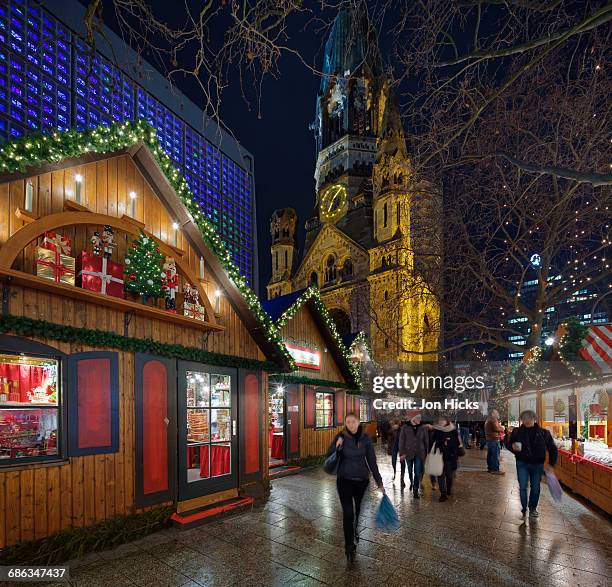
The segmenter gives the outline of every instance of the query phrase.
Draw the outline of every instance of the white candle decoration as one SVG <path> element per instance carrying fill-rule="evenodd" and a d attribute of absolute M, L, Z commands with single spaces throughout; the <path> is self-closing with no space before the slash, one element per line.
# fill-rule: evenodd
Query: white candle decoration
<path fill-rule="evenodd" d="M 221 292 L 220 290 L 216 290 L 215 295 L 215 308 L 214 310 L 216 315 L 220 315 Z"/>
<path fill-rule="evenodd" d="M 205 270 L 204 261 L 203 257 L 200 257 L 199 268 L 199 278 L 203 280 L 205 276 Z"/>
<path fill-rule="evenodd" d="M 74 180 L 75 178 L 75 198 L 76 202 L 80 204 L 81 202 L 81 193 L 82 179 L 83 179 L 81 174 L 76 174 Z"/>
<path fill-rule="evenodd" d="M 178 240 L 178 232 L 179 224 L 175 222 L 172 224 L 173 232 L 173 245 L 176 246 L 177 246 Z"/>
<path fill-rule="evenodd" d="M 29 212 L 33 212 L 33 185 L 31 180 L 26 181 L 25 200 L 25 210 Z"/>
<path fill-rule="evenodd" d="M 129 194 L 129 196 L 131 204 L 131 209 L 130 216 L 133 218 L 137 217 L 136 216 L 136 193 L 132 190 Z"/>

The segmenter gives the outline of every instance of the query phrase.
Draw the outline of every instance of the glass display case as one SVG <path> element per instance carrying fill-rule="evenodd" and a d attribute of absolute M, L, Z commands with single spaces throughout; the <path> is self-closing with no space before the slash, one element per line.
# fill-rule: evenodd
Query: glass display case
<path fill-rule="evenodd" d="M 330 392 L 317 392 L 315 398 L 315 427 L 319 428 L 330 427 L 334 426 L 334 393 Z"/>
<path fill-rule="evenodd" d="M 57 360 L 19 355 L 0 354 L 0 464 L 22 459 L 53 456 L 58 454 L 59 393 L 59 364 Z"/>

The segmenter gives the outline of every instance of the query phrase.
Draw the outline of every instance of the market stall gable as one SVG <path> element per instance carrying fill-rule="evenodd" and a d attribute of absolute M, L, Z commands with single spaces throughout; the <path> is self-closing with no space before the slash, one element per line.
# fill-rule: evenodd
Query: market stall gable
<path fill-rule="evenodd" d="M 290 374 L 271 375 L 270 382 L 271 460 L 279 460 L 320 455 L 324 453 L 335 434 L 340 430 L 347 412 L 360 412 L 360 399 L 361 381 L 358 367 L 343 342 L 329 313 L 321 301 L 317 287 L 312 287 L 263 302 L 264 307 L 279 329 L 285 344 L 295 360 L 297 368 Z M 369 422 L 370 416 L 364 403 L 363 413 Z"/>
<path fill-rule="evenodd" d="M 223 244 L 168 157 L 159 149 L 154 129 L 140 122 L 24 139 L 0 147 L 0 275 L 3 295 L 0 334 L 0 547 L 47 536 L 70 526 L 86 526 L 156 504 L 188 504 L 230 497 L 265 481 L 264 393 L 268 371 L 290 371 L 294 366 L 277 330 L 237 270 Z"/>

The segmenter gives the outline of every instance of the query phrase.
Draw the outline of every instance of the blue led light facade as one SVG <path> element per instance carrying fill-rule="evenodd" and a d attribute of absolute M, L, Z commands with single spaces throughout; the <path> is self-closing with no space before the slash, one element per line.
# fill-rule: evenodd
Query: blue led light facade
<path fill-rule="evenodd" d="M 225 154 L 124 72 L 35 2 L 26 0 L 0 0 L 0 141 L 19 137 L 29 132 L 50 132 L 54 130 L 84 129 L 123 120 L 145 119 L 156 128 L 162 146 L 184 175 L 202 209 L 209 217 L 224 240 L 235 262 L 250 284 L 253 280 L 255 255 L 253 178 L 249 171 Z"/>
<path fill-rule="evenodd" d="M 71 34 L 66 28 L 34 4 L 11 2 L 0 4 L 0 139 L 18 138 L 29 131 L 69 130 L 71 123 Z"/>

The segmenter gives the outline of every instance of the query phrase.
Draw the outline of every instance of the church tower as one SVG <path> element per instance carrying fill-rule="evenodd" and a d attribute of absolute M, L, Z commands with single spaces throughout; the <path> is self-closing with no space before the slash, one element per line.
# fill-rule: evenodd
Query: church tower
<path fill-rule="evenodd" d="M 316 115 L 311 127 L 314 132 L 316 145 L 314 216 L 306 221 L 305 248 L 295 269 L 283 263 L 282 254 L 277 269 L 275 253 L 281 250 L 273 238 L 273 276 L 268 288 L 268 296 L 304 288 L 314 282 L 320 287 L 322 299 L 344 335 L 364 330 L 369 336 L 376 362 L 391 367 L 409 361 L 436 360 L 436 354 L 425 356 L 421 353 L 436 349 L 439 332 L 438 303 L 418 270 L 420 261 L 415 244 L 425 240 L 419 232 L 424 210 L 417 211 L 421 198 L 417 193 L 399 109 L 381 60 L 375 33 L 364 14 L 358 10 L 342 9 L 336 18 L 325 46 L 322 78 L 316 101 Z"/>
<path fill-rule="evenodd" d="M 297 215 L 294 209 L 290 208 L 276 210 L 272 215 L 270 228 L 272 241 L 271 249 L 272 261 L 272 277 L 267 287 L 269 300 L 270 299 L 292 292 L 291 280 L 296 259 L 296 233 Z"/>

